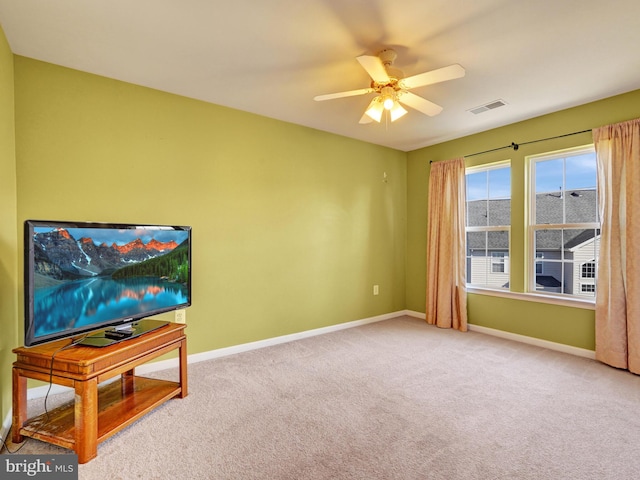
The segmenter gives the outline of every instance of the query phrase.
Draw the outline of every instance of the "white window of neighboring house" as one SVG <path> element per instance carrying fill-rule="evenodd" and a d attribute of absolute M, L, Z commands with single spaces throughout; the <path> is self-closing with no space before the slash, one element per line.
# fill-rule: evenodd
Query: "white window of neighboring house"
<path fill-rule="evenodd" d="M 579 282 L 581 278 L 596 278 L 600 227 L 598 219 L 596 157 L 593 145 L 528 157 L 530 170 L 528 231 L 529 235 L 528 261 L 529 266 L 528 291 L 533 293 L 556 294 L 583 297 L 586 293 L 595 298 L 595 284 Z"/>
<path fill-rule="evenodd" d="M 583 263 L 581 267 L 581 278 L 595 278 L 596 276 L 596 266 L 595 261 L 593 258 L 591 261 Z"/>
<path fill-rule="evenodd" d="M 595 284 L 581 284 L 581 292 L 584 293 L 590 293 L 595 294 Z"/>
<path fill-rule="evenodd" d="M 466 272 L 468 285 L 482 288 L 509 289 L 510 227 L 511 221 L 511 170 L 509 160 L 484 166 L 467 168 L 466 173 L 466 243 Z"/>
<path fill-rule="evenodd" d="M 507 263 L 508 257 L 508 252 L 491 252 L 491 273 L 508 273 Z"/>

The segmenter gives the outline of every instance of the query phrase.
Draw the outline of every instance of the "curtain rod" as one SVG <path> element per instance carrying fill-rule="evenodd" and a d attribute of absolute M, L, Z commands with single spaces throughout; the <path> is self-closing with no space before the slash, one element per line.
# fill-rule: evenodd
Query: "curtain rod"
<path fill-rule="evenodd" d="M 463 156 L 466 158 L 483 154 L 504 149 L 511 148 L 515 151 L 517 151 L 521 145 L 526 145 L 540 142 L 550 140 L 561 138 L 578 134 L 586 133 L 593 131 L 590 129 L 578 131 L 561 135 L 534 140 L 518 144 L 513 142 L 509 145 L 489 150 L 466 155 Z"/>
<path fill-rule="evenodd" d="M 550 140 L 561 138 L 578 134 L 586 133 L 592 131 L 592 129 L 588 129 L 586 130 L 578 131 L 561 135 L 534 140 L 518 144 L 513 142 L 509 145 L 504 146 L 480 152 L 464 155 L 465 159 L 470 157 L 488 153 L 505 149 L 511 148 L 515 151 L 517 151 L 521 145 L 526 145 L 540 142 Z M 431 160 L 430 163 L 434 163 Z"/>

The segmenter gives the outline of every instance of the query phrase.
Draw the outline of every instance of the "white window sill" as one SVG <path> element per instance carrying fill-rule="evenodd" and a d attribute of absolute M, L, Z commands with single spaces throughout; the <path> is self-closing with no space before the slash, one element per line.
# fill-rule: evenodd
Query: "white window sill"
<path fill-rule="evenodd" d="M 515 299 L 525 301 L 558 305 L 591 310 L 595 310 L 595 300 L 587 299 L 569 298 L 552 295 L 537 294 L 531 293 L 514 292 L 503 290 L 492 289 L 467 286 L 467 293 Z"/>

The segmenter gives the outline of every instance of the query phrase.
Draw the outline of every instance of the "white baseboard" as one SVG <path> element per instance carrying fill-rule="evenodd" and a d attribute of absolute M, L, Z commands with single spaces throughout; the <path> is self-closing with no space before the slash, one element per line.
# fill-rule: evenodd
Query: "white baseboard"
<path fill-rule="evenodd" d="M 552 350 L 570 354 L 590 359 L 595 359 L 595 352 L 590 350 L 568 345 L 527 336 L 504 331 L 487 327 L 472 324 L 468 324 L 468 330 L 511 340 Z M 417 318 L 426 319 L 426 314 L 421 312 L 407 311 L 406 315 L 412 316 Z"/>
<path fill-rule="evenodd" d="M 409 310 L 405 310 L 404 314 L 412 317 L 421 319 L 426 320 L 426 315 L 425 313 Z"/>
<path fill-rule="evenodd" d="M 519 342 L 569 354 L 595 360 L 595 353 L 594 351 L 573 346 L 522 335 L 481 326 L 470 324 L 468 326 L 469 330 Z"/>

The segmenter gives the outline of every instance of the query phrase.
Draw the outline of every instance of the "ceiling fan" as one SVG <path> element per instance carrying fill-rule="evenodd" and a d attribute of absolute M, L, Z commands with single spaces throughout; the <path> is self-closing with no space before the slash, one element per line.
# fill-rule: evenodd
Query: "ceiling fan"
<path fill-rule="evenodd" d="M 314 100 L 319 101 L 375 93 L 379 94 L 371 102 L 359 122 L 362 124 L 369 123 L 374 120 L 380 123 L 384 110 L 388 111 L 392 122 L 406 114 L 407 110 L 402 107 L 401 103 L 422 113 L 429 116 L 437 115 L 442 111 L 442 107 L 409 91 L 411 89 L 463 77 L 465 73 L 464 68 L 456 64 L 404 78 L 403 72 L 392 65 L 398 55 L 393 49 L 385 49 L 380 52 L 378 56 L 363 55 L 356 58 L 372 79 L 370 87 L 366 88 L 330 94 L 315 96 Z"/>

